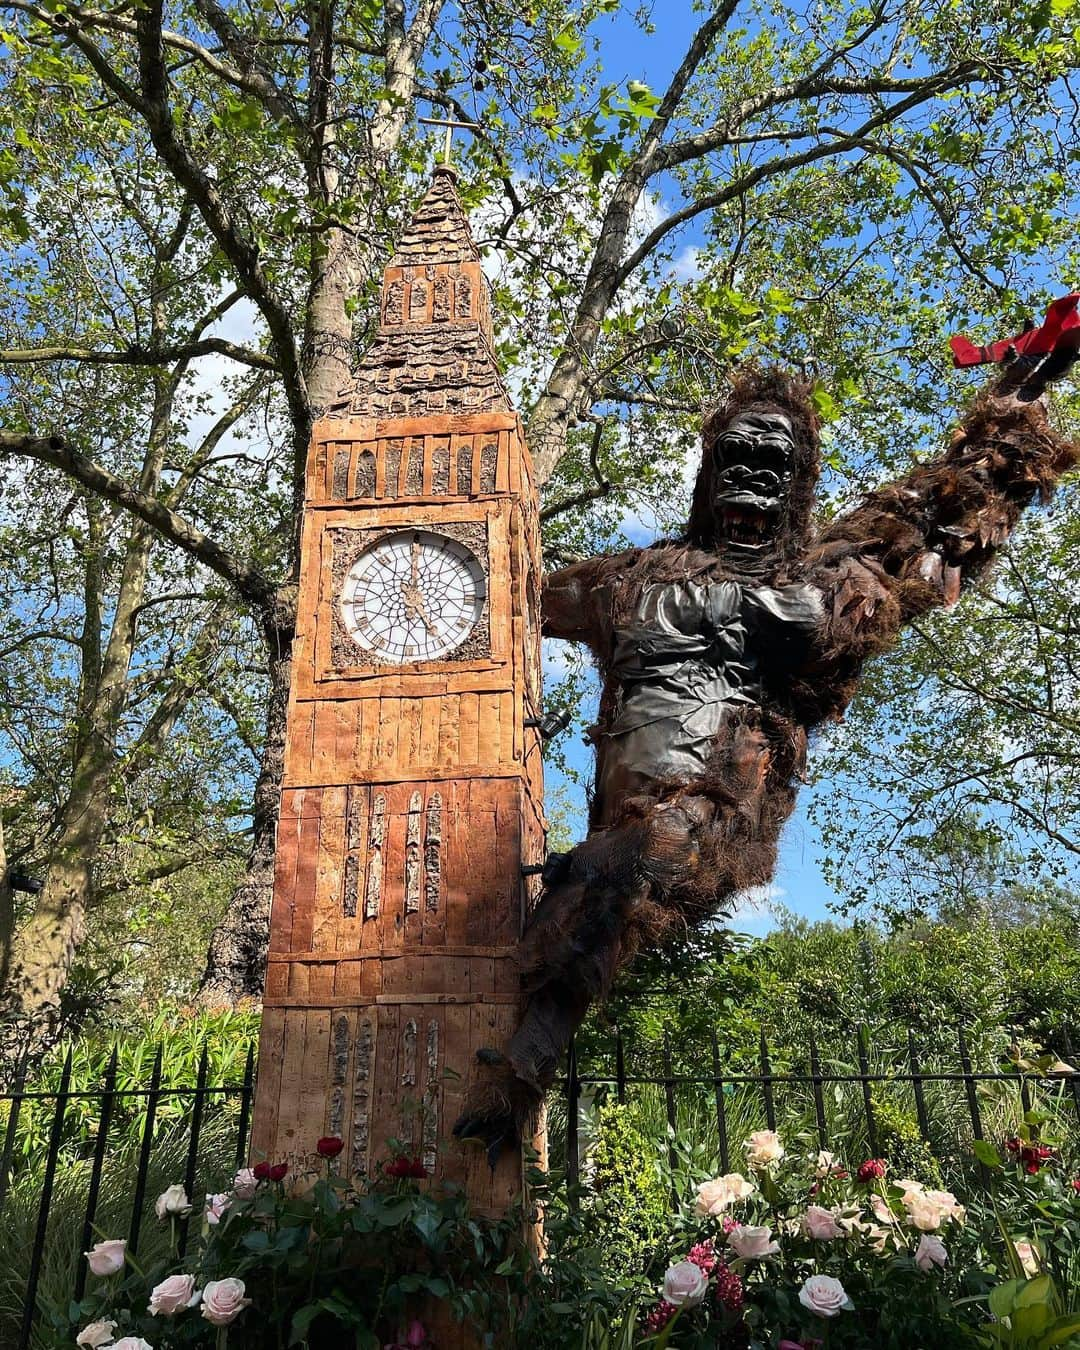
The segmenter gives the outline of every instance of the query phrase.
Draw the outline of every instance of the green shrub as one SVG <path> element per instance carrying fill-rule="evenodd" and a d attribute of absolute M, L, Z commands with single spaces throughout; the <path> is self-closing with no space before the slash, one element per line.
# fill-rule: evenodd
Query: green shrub
<path fill-rule="evenodd" d="M 879 1144 L 883 1155 L 890 1163 L 892 1176 L 919 1176 L 936 1185 L 941 1183 L 941 1169 L 929 1145 L 923 1138 L 916 1119 L 885 1092 L 874 1092 L 871 1099 Z"/>
<path fill-rule="evenodd" d="M 593 1235 L 604 1253 L 605 1265 L 615 1274 L 642 1270 L 669 1229 L 670 1193 L 658 1165 L 656 1140 L 643 1134 L 633 1108 L 612 1103 L 598 1108 L 595 1143 L 591 1155 L 591 1208 Z"/>

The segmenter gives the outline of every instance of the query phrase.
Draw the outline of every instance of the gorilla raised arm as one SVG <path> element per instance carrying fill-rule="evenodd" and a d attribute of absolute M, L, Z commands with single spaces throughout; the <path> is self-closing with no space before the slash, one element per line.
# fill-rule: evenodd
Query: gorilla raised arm
<path fill-rule="evenodd" d="M 543 597 L 545 633 L 589 644 L 604 679 L 599 716 L 592 732 L 598 764 L 589 835 L 568 854 L 551 856 L 544 872 L 544 891 L 521 940 L 520 963 L 526 1006 L 520 1026 L 506 1046 L 479 1052 L 487 1071 L 454 1132 L 484 1140 L 492 1157 L 527 1130 L 578 1024 L 638 950 L 725 910 L 740 890 L 770 881 L 781 827 L 791 813 L 804 769 L 808 732 L 847 706 L 866 657 L 891 645 L 905 620 L 956 598 L 962 579 L 984 568 L 1037 492 L 1044 496 L 1079 455 L 1049 427 L 1036 382 L 1012 394 L 1002 385 L 977 402 L 945 455 L 871 495 L 814 541 L 810 525 L 819 463 L 817 425 L 806 383 L 776 371 L 738 374 L 726 401 L 704 419 L 702 460 L 685 537 L 575 564 L 548 576 Z"/>

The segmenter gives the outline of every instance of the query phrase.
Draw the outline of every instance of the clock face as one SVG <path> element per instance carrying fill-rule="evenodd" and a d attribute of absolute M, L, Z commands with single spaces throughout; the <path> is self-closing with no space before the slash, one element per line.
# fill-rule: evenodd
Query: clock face
<path fill-rule="evenodd" d="M 353 642 L 381 662 L 397 664 L 432 661 L 445 657 L 467 639 L 482 615 L 486 594 L 486 581 L 480 562 L 466 545 L 445 536 L 422 530 L 406 530 L 384 537 L 360 555 L 347 572 L 340 596 L 342 619 Z"/>

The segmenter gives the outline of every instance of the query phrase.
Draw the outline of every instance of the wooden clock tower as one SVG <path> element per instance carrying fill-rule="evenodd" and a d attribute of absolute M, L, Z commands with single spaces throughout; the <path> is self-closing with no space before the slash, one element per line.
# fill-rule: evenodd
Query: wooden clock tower
<path fill-rule="evenodd" d="M 253 1132 L 253 1155 L 308 1168 L 320 1135 L 342 1136 L 341 1170 L 361 1178 L 371 1173 L 393 1138 L 438 1179 L 462 1183 L 477 1211 L 500 1214 L 522 1189 L 521 1160 L 505 1154 L 493 1173 L 481 1147 L 457 1145 L 450 1133 L 474 1074 L 477 1048 L 500 1045 L 514 1028 L 520 997 L 513 956 L 532 888 L 522 869 L 544 858 L 539 705 L 539 528 L 529 454 L 494 357 L 488 285 L 456 193 L 454 169 L 440 166 L 384 277 L 379 331 L 350 386 L 315 430 L 308 461 L 297 629 Z"/>

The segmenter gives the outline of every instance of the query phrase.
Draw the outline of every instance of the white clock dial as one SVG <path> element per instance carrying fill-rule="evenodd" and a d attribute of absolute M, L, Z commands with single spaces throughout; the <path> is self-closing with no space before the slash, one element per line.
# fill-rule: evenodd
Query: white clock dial
<path fill-rule="evenodd" d="M 480 562 L 465 544 L 430 531 L 406 530 L 385 537 L 360 555 L 347 573 L 340 596 L 341 614 L 349 635 L 356 644 L 381 662 L 398 664 L 431 661 L 445 657 L 467 639 L 482 615 L 486 594 L 486 581 Z"/>

